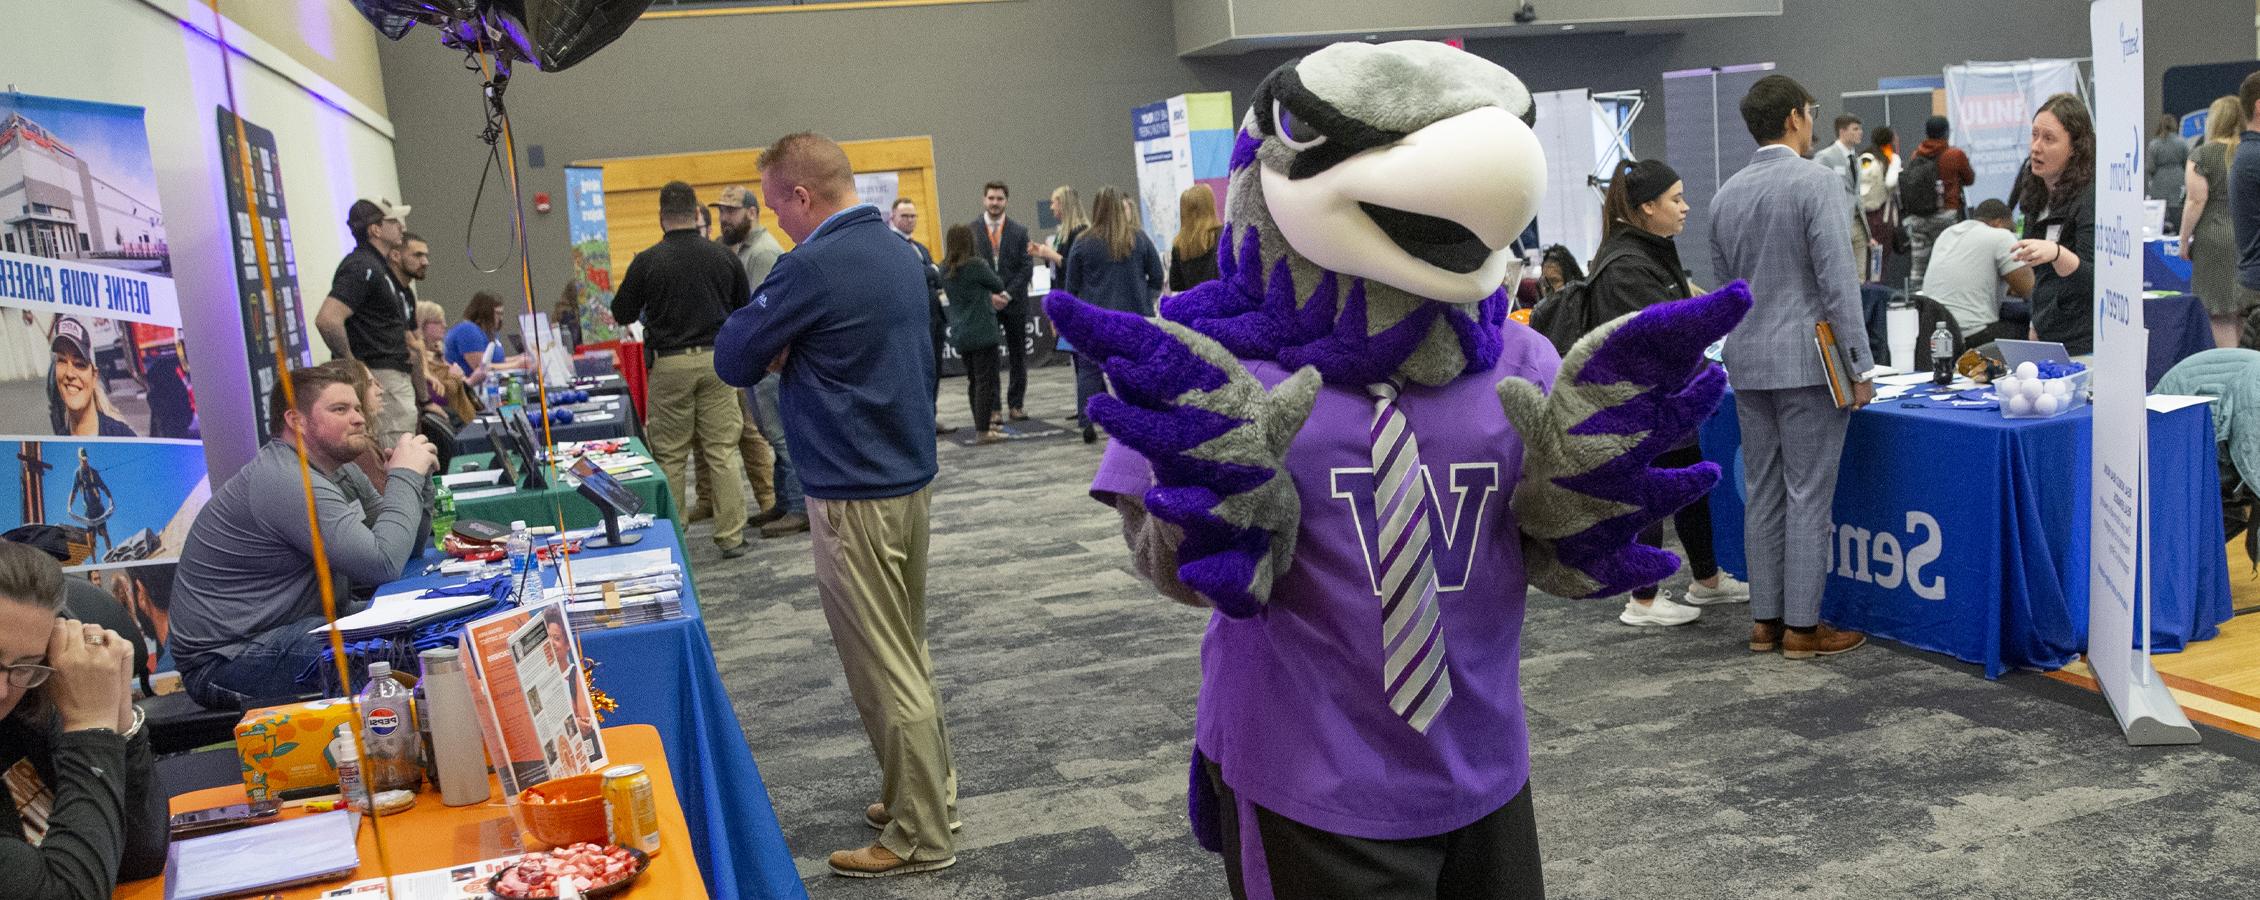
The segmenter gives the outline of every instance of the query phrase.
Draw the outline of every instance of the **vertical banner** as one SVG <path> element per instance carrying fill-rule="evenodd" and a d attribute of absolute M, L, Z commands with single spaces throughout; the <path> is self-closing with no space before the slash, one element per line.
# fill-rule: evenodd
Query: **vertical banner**
<path fill-rule="evenodd" d="M 2093 0 L 2090 19 L 2095 75 L 2093 118 L 2096 131 L 2094 259 L 2082 263 L 2096 266 L 2091 485 L 2088 661 L 2129 742 L 2137 745 L 2195 743 L 2200 739 L 2151 666 L 2148 650 L 2149 581 L 2148 415 L 2144 398 L 2148 345 L 2143 319 L 2141 241 L 2145 179 L 2142 158 L 2144 148 L 2142 3 L 2138 0 Z M 2137 649 L 2135 635 L 2146 637 Z"/>
<path fill-rule="evenodd" d="M 0 99 L 0 256 L 0 453 L 16 463 L 17 479 L 0 481 L 0 531 L 28 526 L 67 551 L 66 565 L 119 598 L 143 631 L 143 651 L 158 672 L 164 670 L 171 572 L 190 524 L 210 494 L 196 410 L 181 341 L 181 316 L 170 268 L 167 224 L 160 205 L 141 108 L 5 93 Z"/>
<path fill-rule="evenodd" d="M 1179 229 L 1179 196 L 1197 183 L 1210 187 L 1221 211 L 1236 128 L 1229 91 L 1180 95 L 1133 109 L 1141 223 L 1156 247 L 1166 254 Z"/>
<path fill-rule="evenodd" d="M 1988 198 L 2007 200 L 2030 145 L 2030 119 L 2045 99 L 2057 93 L 2080 93 L 2078 66 L 2072 60 L 2028 60 L 2016 62 L 1973 62 L 1944 69 L 1951 143 L 1967 153 L 1975 173 L 1975 183 L 1963 192 L 1968 208 Z M 1912 145 L 1903 143 L 1901 153 L 1910 152 Z"/>
<path fill-rule="evenodd" d="M 246 209 L 235 117 L 226 107 L 217 107 L 218 130 L 238 280 L 237 288 L 255 415 L 253 425 L 262 444 L 270 437 L 266 412 L 280 383 L 275 351 L 277 331 L 293 366 L 312 365 L 286 205 L 283 197 L 275 139 L 272 132 L 245 121 L 242 126 L 251 155 L 257 210 Z M 275 296 L 271 311 L 264 295 L 252 222 L 253 215 L 260 217 Z"/>
<path fill-rule="evenodd" d="M 601 343 L 622 338 L 621 330 L 609 312 L 613 294 L 604 193 L 601 167 L 564 167 L 568 234 L 572 249 L 573 283 L 577 289 L 581 305 L 581 335 L 583 343 Z"/>
<path fill-rule="evenodd" d="M 1596 107 L 1588 91 L 1577 89 L 1533 94 L 1535 126 L 1541 147 L 1546 148 L 1547 186 L 1537 219 L 1541 243 L 1564 245 L 1579 262 L 1592 260 L 1602 239 L 1601 197 L 1589 180 L 1598 170 L 1605 179 L 1614 169 L 1598 169 L 1601 155 L 1616 156 L 1613 134 L 1595 134 Z"/>

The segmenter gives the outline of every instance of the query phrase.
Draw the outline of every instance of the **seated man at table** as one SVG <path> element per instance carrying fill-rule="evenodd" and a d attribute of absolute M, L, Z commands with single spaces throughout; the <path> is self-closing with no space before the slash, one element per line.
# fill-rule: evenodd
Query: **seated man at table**
<path fill-rule="evenodd" d="M 406 562 L 429 540 L 422 525 L 435 458 L 431 442 L 412 432 L 401 437 L 389 453 L 386 484 L 376 517 L 369 522 L 339 482 L 361 474 L 350 462 L 369 448 L 364 409 L 350 377 L 334 367 L 320 366 L 290 372 L 292 405 L 275 393 L 272 439 L 212 496 L 190 529 L 175 572 L 169 644 L 189 695 L 204 707 L 240 710 L 304 692 L 298 681 L 319 658 L 326 638 L 310 632 L 324 621 L 297 448 L 302 442 L 312 471 L 312 499 L 342 616 L 351 585 L 376 585 L 399 578 Z"/>
<path fill-rule="evenodd" d="M 1921 293 L 1935 300 L 1952 313 L 1969 347 L 2004 338 L 2024 338 L 2025 324 L 2002 320 L 2003 291 L 2018 298 L 2029 297 L 2035 280 L 2031 269 L 2013 258 L 2016 236 L 2011 232 L 2012 216 L 2007 204 L 1990 198 L 1978 206 L 1972 219 L 1949 226 L 1933 243 Z"/>

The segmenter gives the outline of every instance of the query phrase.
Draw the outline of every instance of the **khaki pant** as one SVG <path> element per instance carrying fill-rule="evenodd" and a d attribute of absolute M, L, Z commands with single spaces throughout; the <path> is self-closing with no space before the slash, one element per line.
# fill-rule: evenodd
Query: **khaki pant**
<path fill-rule="evenodd" d="M 675 510 L 686 511 L 686 465 L 691 445 L 697 444 L 717 471 L 735 474 L 741 466 L 738 446 L 743 420 L 738 391 L 721 381 L 714 371 L 711 350 L 701 350 L 656 358 L 651 367 L 647 384 L 647 436 L 654 457 L 669 480 Z M 745 495 L 736 477 L 710 479 L 701 488 L 712 492 L 715 514 L 714 541 L 725 550 L 742 544 L 747 514 Z"/>
<path fill-rule="evenodd" d="M 909 495 L 877 500 L 807 500 L 819 594 L 853 698 L 882 771 L 881 799 L 892 818 L 878 842 L 903 859 L 932 860 L 954 855 L 954 839 L 947 824 L 956 818 L 957 783 L 927 642 L 924 605 L 930 488 Z"/>
<path fill-rule="evenodd" d="M 370 411 L 369 417 L 373 424 L 372 429 L 378 439 L 380 452 L 391 450 L 402 436 L 417 431 L 417 412 L 422 394 L 416 387 L 408 373 L 390 369 L 371 367 L 371 373 L 383 391 L 378 410 Z"/>
<path fill-rule="evenodd" d="M 739 391 L 743 426 L 737 443 L 744 472 L 752 491 L 752 510 L 765 511 L 776 505 L 773 478 L 774 454 L 770 445 L 760 432 L 748 405 L 745 391 Z M 713 499 L 712 489 L 704 486 L 712 483 L 716 476 L 712 464 L 695 442 L 691 450 L 693 466 L 700 485 L 697 508 L 711 510 Z"/>

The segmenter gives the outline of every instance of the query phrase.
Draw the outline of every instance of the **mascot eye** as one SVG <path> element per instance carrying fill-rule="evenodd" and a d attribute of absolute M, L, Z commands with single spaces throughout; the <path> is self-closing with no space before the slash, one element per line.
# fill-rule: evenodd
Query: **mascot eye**
<path fill-rule="evenodd" d="M 1296 116 L 1279 101 L 1273 100 L 1274 132 L 1284 144 L 1298 151 L 1308 150 L 1324 143 L 1327 137 L 1317 129 Z"/>

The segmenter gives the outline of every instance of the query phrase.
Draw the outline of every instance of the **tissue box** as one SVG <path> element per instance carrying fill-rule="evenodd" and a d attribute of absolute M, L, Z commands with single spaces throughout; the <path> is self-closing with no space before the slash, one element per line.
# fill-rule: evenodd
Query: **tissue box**
<path fill-rule="evenodd" d="M 284 792 L 312 788 L 334 787 L 337 783 L 336 770 L 325 754 L 338 726 L 354 721 L 349 698 L 334 698 L 252 710 L 246 713 L 235 729 L 242 778 L 250 800 L 280 799 Z"/>

